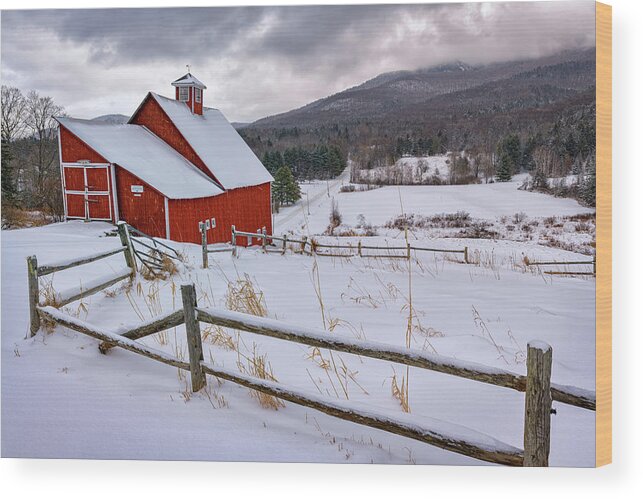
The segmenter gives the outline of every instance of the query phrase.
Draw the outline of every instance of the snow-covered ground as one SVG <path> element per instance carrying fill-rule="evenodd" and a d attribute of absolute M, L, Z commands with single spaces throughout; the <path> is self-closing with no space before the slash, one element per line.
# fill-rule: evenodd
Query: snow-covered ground
<path fill-rule="evenodd" d="M 118 246 L 118 238 L 105 236 L 113 227 L 103 223 L 72 222 L 2 233 L 2 456 L 341 462 L 476 464 L 481 462 L 401 437 L 349 423 L 291 404 L 276 410 L 263 408 L 243 387 L 210 379 L 207 392 L 191 395 L 187 379 L 172 368 L 118 349 L 101 356 L 95 340 L 62 328 L 27 339 L 28 319 L 25 256 L 36 254 L 41 265 Z M 526 343 L 535 338 L 553 345 L 553 382 L 594 390 L 595 282 L 589 277 L 546 277 L 519 264 L 525 256 L 531 259 L 579 259 L 578 254 L 525 241 L 433 237 L 425 231 L 413 230 L 414 244 L 458 248 L 467 245 L 480 259 L 481 265 L 464 265 L 435 253 L 419 253 L 411 268 L 412 305 L 415 312 L 412 347 L 523 373 Z M 247 276 L 263 297 L 268 318 L 328 330 L 328 334 L 405 346 L 408 312 L 409 275 L 407 261 L 363 258 L 313 258 L 303 255 L 262 254 L 257 248 L 243 249 L 236 260 L 229 253 L 211 254 L 209 270 L 200 269 L 200 246 L 177 243 L 188 259 L 177 274 L 164 281 L 145 281 L 139 277 L 132 286 L 98 294 L 67 307 L 67 312 L 98 326 L 112 328 L 138 322 L 180 306 L 179 284 L 194 281 L 200 305 L 228 308 L 229 288 Z M 326 229 L 332 198 L 337 199 L 345 224 L 356 225 L 359 215 L 379 226 L 402 212 L 426 215 L 466 210 L 479 219 L 494 219 L 523 212 L 532 217 L 572 215 L 586 211 L 573 201 L 516 190 L 516 183 L 462 186 L 388 187 L 367 192 L 337 193 L 346 175 L 337 180 L 304 185 L 309 197 L 275 215 L 276 231 L 318 235 Z M 391 393 L 392 376 L 405 377 L 405 368 L 386 362 L 323 351 L 251 334 L 216 330 L 203 324 L 205 360 L 227 368 L 248 370 L 247 356 L 264 355 L 279 383 L 319 395 L 366 404 L 392 414 L 401 414 L 402 409 Z M 423 418 L 436 418 L 480 431 L 516 447 L 522 447 L 524 394 L 412 367 L 409 386 L 411 414 L 420 424 Z M 590 466 L 594 463 L 594 412 L 555 403 L 557 414 L 552 417 L 551 465 Z M 124 268 L 122 254 L 54 275 L 54 287 L 59 291 Z M 141 340 L 150 346 L 187 358 L 184 328 Z M 402 232 L 390 229 L 368 241 L 383 244 L 398 242 Z M 334 361 L 338 369 L 324 365 Z"/>
<path fill-rule="evenodd" d="M 369 183 L 397 183 L 392 179 L 397 179 L 399 183 L 408 184 L 429 184 L 438 185 L 444 183 L 448 183 L 450 172 L 449 164 L 451 160 L 451 154 L 445 154 L 441 155 L 427 156 L 421 157 L 409 156 L 400 158 L 392 165 L 373 168 L 369 170 L 359 170 L 356 174 L 359 178 L 361 182 Z"/>
<path fill-rule="evenodd" d="M 430 186 L 386 186 L 367 191 L 341 192 L 327 190 L 326 182 L 302 184 L 303 198 L 293 206 L 282 208 L 281 212 L 275 215 L 275 234 L 288 232 L 314 234 L 323 233 L 328 226 L 331 200 L 336 201 L 344 223 L 349 226 L 357 226 L 361 214 L 368 224 L 382 226 L 395 217 L 403 213 L 427 216 L 464 211 L 477 219 L 492 221 L 522 213 L 531 218 L 563 217 L 596 212 L 593 208 L 582 207 L 576 200 L 565 198 L 555 198 L 547 194 L 518 190 L 526 175 L 516 175 L 513 182 L 485 184 Z M 335 184 L 348 184 L 348 176 L 346 172 L 336 180 Z"/>

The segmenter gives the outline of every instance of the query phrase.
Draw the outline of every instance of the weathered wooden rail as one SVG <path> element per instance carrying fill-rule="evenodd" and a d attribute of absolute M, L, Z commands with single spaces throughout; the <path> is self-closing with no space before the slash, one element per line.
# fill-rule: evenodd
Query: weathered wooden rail
<path fill-rule="evenodd" d="M 40 328 L 40 317 L 38 313 L 38 308 L 40 304 L 40 293 L 39 278 L 51 274 L 94 262 L 120 253 L 124 253 L 126 264 L 128 268 L 113 275 L 107 280 L 90 281 L 86 287 L 56 295 L 57 303 L 59 307 L 94 294 L 132 276 L 135 272 L 136 268 L 131 240 L 128 231 L 127 225 L 123 223 L 118 223 L 118 231 L 122 246 L 118 248 L 101 252 L 88 256 L 41 266 L 38 265 L 37 257 L 34 255 L 27 257 L 28 291 L 28 299 L 30 314 L 30 322 L 29 335 L 33 337 Z"/>
<path fill-rule="evenodd" d="M 192 391 L 199 391 L 207 384 L 207 374 L 290 402 L 317 410 L 338 418 L 421 441 L 454 452 L 492 463 L 516 466 L 547 466 L 549 457 L 551 405 L 553 400 L 595 411 L 595 393 L 577 388 L 550 384 L 552 348 L 543 342 L 533 341 L 528 344 L 527 376 L 521 375 L 479 364 L 459 361 L 445 357 L 379 343 L 339 338 L 321 331 L 283 323 L 278 321 L 227 311 L 198 308 L 194 285 L 185 285 L 181 287 L 183 307 L 143 324 L 107 331 L 65 314 L 52 307 L 37 307 L 37 313 L 51 321 L 101 341 L 100 352 L 107 353 L 112 347 L 119 347 L 191 373 Z M 288 388 L 274 382 L 215 367 L 204 362 L 201 338 L 200 321 L 321 348 L 325 348 L 426 369 L 525 392 L 524 439 L 524 451 L 482 433 L 453 424 L 431 419 L 419 422 L 407 414 L 391 416 L 370 407 L 346 401 L 339 401 Z M 152 349 L 135 340 L 180 325 L 185 323 L 189 356 L 189 363 L 168 354 Z"/>
<path fill-rule="evenodd" d="M 205 225 L 206 224 L 202 224 L 201 231 L 202 262 L 203 268 L 208 268 L 208 255 L 211 253 L 218 253 L 222 252 L 233 251 L 233 247 L 212 249 L 208 247 L 207 238 L 207 229 Z"/>
<path fill-rule="evenodd" d="M 252 246 L 254 241 L 258 240 L 264 252 L 285 254 L 289 244 L 298 245 L 297 253 L 325 257 L 349 258 L 353 257 L 376 258 L 392 258 L 411 259 L 411 251 L 421 251 L 456 254 L 462 254 L 464 263 L 469 263 L 469 250 L 467 246 L 462 249 L 442 249 L 411 246 L 408 242 L 405 246 L 382 246 L 364 245 L 360 239 L 356 245 L 342 245 L 324 244 L 306 236 L 290 237 L 285 233 L 282 237 L 267 234 L 265 227 L 255 233 L 240 231 L 233 225 L 231 229 L 231 248 L 223 250 L 208 250 L 204 230 L 202 236 L 203 269 L 208 267 L 208 253 L 231 250 L 234 256 L 238 255 L 237 246 L 237 238 L 247 238 L 247 246 Z M 322 249 L 350 251 L 350 253 L 342 253 L 318 251 Z M 364 253 L 364 251 L 379 251 L 384 253 L 374 254 Z M 395 254 L 394 251 L 403 251 L 403 254 Z"/>
<path fill-rule="evenodd" d="M 124 224 L 130 241 L 133 255 L 139 262 L 142 266 L 146 268 L 151 275 L 158 275 L 162 273 L 164 269 L 164 258 L 167 258 L 179 261 L 181 260 L 180 256 L 177 250 L 153 237 L 123 222 L 119 222 L 119 225 Z"/>
<path fill-rule="evenodd" d="M 545 271 L 544 274 L 553 275 L 587 275 L 596 276 L 596 254 L 591 261 L 556 261 L 526 262 L 526 266 L 557 266 L 592 265 L 592 272 L 580 271 Z"/>
<path fill-rule="evenodd" d="M 383 360 L 434 371 L 524 392 L 527 385 L 527 377 L 508 371 L 471 362 L 462 362 L 452 358 L 377 342 L 367 342 L 332 336 L 318 330 L 287 324 L 280 321 L 225 310 L 196 308 L 198 321 L 225 327 L 240 330 L 315 347 L 328 349 Z M 595 396 L 593 392 L 560 385 L 551 385 L 553 400 L 588 409 L 595 410 Z"/>

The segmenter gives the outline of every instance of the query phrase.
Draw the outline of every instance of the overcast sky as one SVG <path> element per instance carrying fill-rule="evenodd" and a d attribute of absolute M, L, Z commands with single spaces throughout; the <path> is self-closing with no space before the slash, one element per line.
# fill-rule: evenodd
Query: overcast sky
<path fill-rule="evenodd" d="M 2 11 L 2 83 L 52 96 L 73 117 L 90 118 L 107 113 L 131 114 L 149 90 L 172 96 L 170 82 L 185 73 L 189 63 L 193 74 L 206 84 L 205 105 L 221 109 L 231 121 L 249 121 L 294 108 L 365 81 L 385 71 L 420 68 L 456 60 L 476 64 L 541 56 L 569 49 L 594 46 L 594 1 L 571 2 L 493 3 L 406 5 L 146 9 Z"/>

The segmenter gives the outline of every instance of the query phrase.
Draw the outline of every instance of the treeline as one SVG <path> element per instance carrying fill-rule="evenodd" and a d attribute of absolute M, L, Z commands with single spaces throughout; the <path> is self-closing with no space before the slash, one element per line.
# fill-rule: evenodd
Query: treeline
<path fill-rule="evenodd" d="M 446 136 L 442 131 L 438 131 L 438 133 L 432 137 L 420 137 L 416 138 L 408 134 L 404 137 L 398 137 L 396 141 L 395 154 L 398 159 L 405 156 L 430 156 L 447 153 L 448 149 L 448 141 Z"/>
<path fill-rule="evenodd" d="M 531 175 L 526 187 L 533 190 L 551 193 L 558 196 L 572 197 L 589 206 L 595 206 L 596 173 L 595 168 L 596 141 L 595 128 L 595 108 L 559 119 L 546 133 L 530 135 L 523 139 L 518 134 L 509 134 L 498 143 L 495 156 L 495 177 L 497 181 L 510 181 L 513 174 L 528 171 Z M 572 175 L 577 176 L 577 182 L 569 183 L 562 178 Z"/>
<path fill-rule="evenodd" d="M 279 169 L 285 166 L 289 168 L 296 179 L 301 180 L 324 179 L 334 178 L 342 172 L 346 167 L 346 161 L 339 147 L 335 146 L 319 145 L 313 148 L 296 147 L 286 148 L 283 152 L 279 150 L 266 151 L 263 155 L 262 162 L 267 169 L 274 175 Z"/>
<path fill-rule="evenodd" d="M 57 123 L 53 117 L 63 115 L 64 109 L 60 106 L 56 105 L 51 97 L 40 95 L 33 90 L 24 95 L 20 89 L 3 85 L 1 89 L 1 141 L 2 163 L 1 179 L 2 187 L 2 220 L 3 228 L 20 225 L 25 220 L 27 212 L 39 212 L 43 220 L 52 221 L 61 220 L 64 214 L 62 197 L 57 138 Z"/>
<path fill-rule="evenodd" d="M 257 154 L 261 152 L 264 164 L 273 174 L 283 165 L 290 167 L 295 178 L 299 180 L 330 178 L 342 171 L 349 155 L 352 163 L 351 178 L 356 182 L 360 181 L 356 171 L 392 166 L 399 159 L 405 156 L 432 156 L 454 151 L 462 152 L 460 156 L 451 158 L 449 183 L 508 181 L 515 174 L 527 172 L 532 175 L 531 188 L 563 196 L 573 197 L 588 205 L 595 205 L 595 105 L 591 103 L 562 109 L 547 122 L 515 123 L 502 126 L 492 122 L 483 124 L 473 133 L 459 127 L 451 128 L 446 126 L 435 129 L 421 124 L 391 123 L 387 129 L 367 122 L 343 126 L 338 124 L 314 128 L 294 127 L 280 129 L 248 128 L 241 131 L 244 138 Z M 577 174 L 581 180 L 580 184 L 553 188 L 546 179 Z M 333 161 L 330 154 L 319 154 L 320 150 L 335 151 Z M 332 145 L 324 148 L 315 144 L 321 141 Z M 391 133 L 400 128 L 408 128 L 406 133 Z"/>
<path fill-rule="evenodd" d="M 543 133 L 531 134 L 521 138 L 518 134 L 508 134 L 499 141 L 496 151 L 498 158 L 498 174 L 499 180 L 506 180 L 510 175 L 526 171 L 530 172 L 538 170 L 547 177 L 561 177 L 566 175 L 583 173 L 588 163 L 595 156 L 595 113 L 593 109 L 568 118 L 562 119 L 554 123 L 550 130 Z"/>

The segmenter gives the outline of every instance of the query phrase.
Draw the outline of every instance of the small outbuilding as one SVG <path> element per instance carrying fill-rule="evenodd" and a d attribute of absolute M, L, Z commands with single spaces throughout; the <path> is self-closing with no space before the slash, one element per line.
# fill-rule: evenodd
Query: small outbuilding
<path fill-rule="evenodd" d="M 115 222 L 122 220 L 149 235 L 184 242 L 200 243 L 201 239 L 200 224 L 207 225 L 207 243 L 230 241 L 232 224 L 242 231 L 253 232 L 266 228 L 267 233 L 272 234 L 271 193 L 272 177 L 234 128 L 219 110 L 202 106 L 205 85 L 189 73 L 173 82 L 176 98 L 172 99 L 149 92 L 126 125 L 62 117 L 58 118 L 60 161 L 65 214 L 66 219 L 101 220 Z"/>

